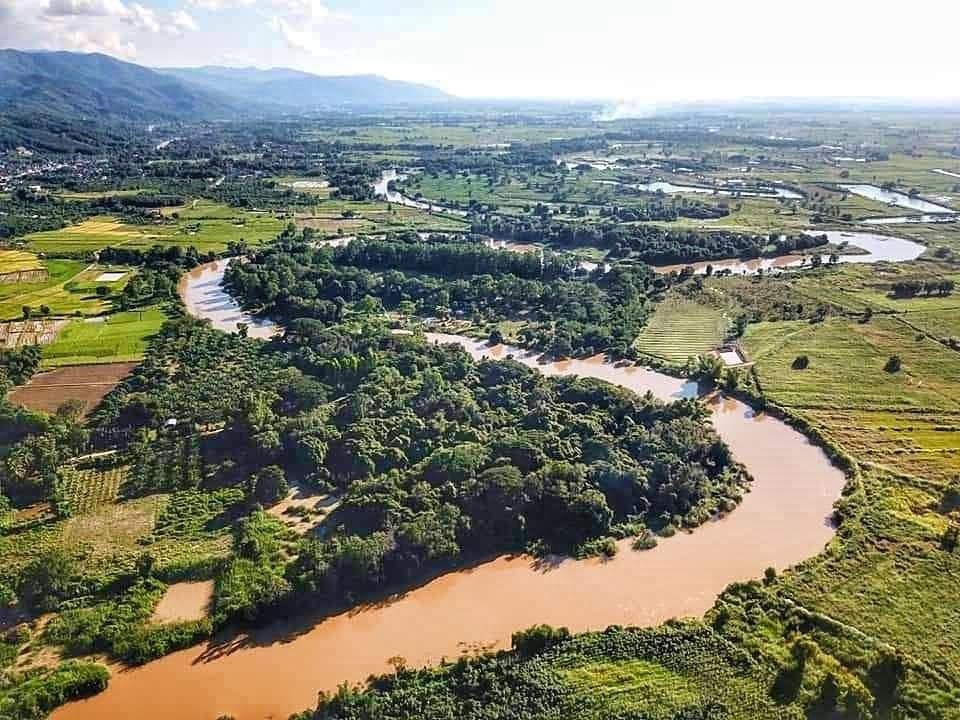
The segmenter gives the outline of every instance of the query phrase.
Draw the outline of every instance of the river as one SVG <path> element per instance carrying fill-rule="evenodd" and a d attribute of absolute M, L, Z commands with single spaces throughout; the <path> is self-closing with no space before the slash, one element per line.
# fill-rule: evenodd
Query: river
<path fill-rule="evenodd" d="M 394 168 L 382 172 L 378 181 L 373 186 L 375 196 L 385 199 L 389 203 L 397 204 L 422 210 L 428 212 L 444 213 L 461 217 L 465 217 L 469 214 L 465 211 L 436 204 L 417 200 L 390 189 L 389 186 L 392 181 L 405 179 L 407 175 L 398 173 Z"/>
<path fill-rule="evenodd" d="M 857 254 L 849 254 L 837 253 L 838 263 L 856 263 L 903 262 L 917 259 L 926 249 L 925 245 L 903 238 L 864 232 L 828 231 L 804 231 L 809 235 L 826 235 L 829 243 L 835 246 L 846 244 L 858 248 L 864 252 Z M 654 267 L 655 272 L 666 273 L 681 270 L 685 267 L 693 267 L 695 274 L 705 274 L 707 267 L 712 267 L 714 272 L 725 270 L 733 274 L 755 274 L 760 271 L 779 271 L 804 267 L 812 267 L 809 255 L 786 255 L 782 256 L 740 260 L 736 259 L 708 261 Z M 823 264 L 829 264 L 829 254 L 820 254 Z"/>
<path fill-rule="evenodd" d="M 388 658 L 401 655 L 410 666 L 423 666 L 471 652 L 508 647 L 512 632 L 539 623 L 567 626 L 576 632 L 615 625 L 654 625 L 673 617 L 702 615 L 729 583 L 760 576 L 767 567 L 785 568 L 818 553 L 834 534 L 829 516 L 846 479 L 819 448 L 781 421 L 755 412 L 737 400 L 715 396 L 708 399 L 715 428 L 755 478 L 740 507 L 724 518 L 664 540 L 653 550 L 636 552 L 626 540 L 613 560 L 537 559 L 524 555 L 498 557 L 433 578 L 414 588 L 330 617 L 303 616 L 283 619 L 243 635 L 225 636 L 133 669 L 115 669 L 108 689 L 92 698 L 68 704 L 53 713 L 54 720 L 97 720 L 132 717 L 142 720 L 209 720 L 227 713 L 240 720 L 284 717 L 315 704 L 317 690 L 334 690 L 340 682 L 361 682 L 372 673 L 389 671 Z M 643 368 L 605 362 L 602 357 L 540 364 L 531 353 L 454 336 L 430 335 L 428 341 L 460 343 L 474 358 L 510 356 L 549 375 L 573 374 L 603 379 L 639 392 L 649 390 L 663 400 L 696 396 L 696 384 Z M 180 287 L 190 311 L 204 315 L 206 306 L 191 295 L 211 292 L 203 283 L 184 283 Z M 215 263 L 196 273 L 205 282 L 215 282 L 223 267 Z M 228 311 L 224 295 L 213 309 L 219 313 Z M 246 316 L 235 306 L 230 319 Z"/>
<path fill-rule="evenodd" d="M 957 213 L 952 208 L 930 202 L 921 198 L 867 184 L 843 184 L 843 189 L 856 195 L 889 205 L 893 205 L 924 213 L 934 214 L 947 213 Z"/>
<path fill-rule="evenodd" d="M 215 328 L 228 333 L 238 332 L 238 322 L 247 324 L 249 337 L 268 339 L 280 332 L 277 324 L 269 320 L 256 317 L 243 310 L 222 286 L 224 273 L 231 259 L 222 259 L 195 268 L 182 276 L 179 285 L 179 291 L 188 312 L 194 316 L 209 319 Z"/>
<path fill-rule="evenodd" d="M 678 194 L 695 194 L 750 197 L 796 199 L 803 199 L 802 195 L 786 188 L 772 186 L 768 189 L 755 189 L 735 187 L 728 185 L 719 185 L 712 187 L 700 185 L 689 185 L 677 184 L 666 181 L 654 181 L 646 183 L 628 184 L 613 180 L 595 180 L 597 184 L 614 185 L 620 185 L 649 193 Z"/>

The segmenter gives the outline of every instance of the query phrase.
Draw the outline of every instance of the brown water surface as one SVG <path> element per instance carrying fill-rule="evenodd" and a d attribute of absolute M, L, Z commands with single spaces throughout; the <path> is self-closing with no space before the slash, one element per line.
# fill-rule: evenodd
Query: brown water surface
<path fill-rule="evenodd" d="M 828 517 L 845 481 L 842 473 L 803 436 L 775 418 L 758 415 L 737 400 L 717 396 L 709 400 L 716 429 L 756 479 L 740 507 L 726 517 L 661 542 L 653 551 L 635 552 L 624 540 L 615 559 L 579 561 L 561 558 L 501 557 L 437 577 L 404 593 L 328 618 L 301 617 L 285 619 L 238 638 L 224 638 L 165 657 L 135 670 L 116 670 L 108 689 L 96 697 L 64 706 L 53 714 L 54 720 L 95 720 L 136 717 L 140 720 L 209 720 L 227 713 L 241 720 L 280 718 L 313 705 L 318 690 L 334 690 L 341 681 L 360 682 L 371 674 L 389 670 L 388 659 L 400 655 L 413 667 L 471 652 L 506 647 L 513 632 L 540 622 L 567 626 L 576 632 L 614 625 L 654 625 L 672 617 L 702 615 L 729 583 L 759 576 L 769 565 L 781 569 L 816 554 L 834 534 Z M 549 375 L 568 373 L 601 378 L 640 392 L 648 390 L 664 400 L 696 395 L 694 384 L 634 366 L 618 367 L 595 358 L 540 365 L 534 356 L 505 346 L 493 347 L 461 337 L 432 335 L 429 340 L 458 342 L 476 357 L 512 355 Z"/>

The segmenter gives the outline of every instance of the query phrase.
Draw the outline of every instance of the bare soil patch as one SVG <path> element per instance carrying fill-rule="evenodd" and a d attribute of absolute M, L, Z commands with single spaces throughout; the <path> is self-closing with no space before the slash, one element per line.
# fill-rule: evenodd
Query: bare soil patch
<path fill-rule="evenodd" d="M 155 610 L 151 620 L 155 623 L 167 623 L 200 620 L 206 617 L 213 599 L 214 589 L 214 580 L 197 582 L 186 582 L 174 584 L 169 587 Z"/>
<path fill-rule="evenodd" d="M 79 400 L 85 404 L 84 415 L 90 413 L 112 389 L 140 363 L 134 362 L 91 365 L 69 366 L 36 375 L 26 384 L 11 391 L 9 399 L 13 402 L 29 409 L 47 412 L 53 412 L 65 402 L 69 400 Z"/>

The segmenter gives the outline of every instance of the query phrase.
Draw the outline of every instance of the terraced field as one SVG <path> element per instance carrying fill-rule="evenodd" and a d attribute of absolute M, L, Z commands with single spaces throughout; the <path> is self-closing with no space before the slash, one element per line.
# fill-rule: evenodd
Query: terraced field
<path fill-rule="evenodd" d="M 696 357 L 715 348 L 723 342 L 729 323 L 727 319 L 720 310 L 683 299 L 673 298 L 662 302 L 634 342 L 634 348 L 645 354 L 675 364 L 683 364 L 691 357 Z"/>
<path fill-rule="evenodd" d="M 0 276 L 11 273 L 39 269 L 41 264 L 37 256 L 33 253 L 17 250 L 0 250 Z"/>

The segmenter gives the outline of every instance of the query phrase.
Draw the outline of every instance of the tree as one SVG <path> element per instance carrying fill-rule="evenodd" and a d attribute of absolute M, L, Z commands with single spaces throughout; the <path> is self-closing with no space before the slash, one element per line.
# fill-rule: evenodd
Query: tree
<path fill-rule="evenodd" d="M 804 370 L 808 368 L 809 364 L 809 357 L 806 355 L 800 355 L 795 358 L 792 364 L 792 368 L 796 370 Z"/>
<path fill-rule="evenodd" d="M 261 469 L 252 479 L 252 483 L 249 489 L 250 496 L 258 502 L 265 506 L 270 506 L 275 504 L 285 497 L 289 489 L 285 474 L 281 466 L 271 465 Z"/>
<path fill-rule="evenodd" d="M 37 609 L 44 611 L 56 610 L 60 600 L 66 598 L 77 575 L 73 559 L 62 549 L 55 548 L 44 553 L 26 567 L 21 574 L 19 592 L 20 597 Z"/>
<path fill-rule="evenodd" d="M 98 285 L 95 291 L 97 296 L 101 298 L 108 296 L 110 293 L 110 287 L 103 285 Z M 131 285 L 127 287 L 132 287 Z"/>
<path fill-rule="evenodd" d="M 950 523 L 946 529 L 945 529 L 941 538 L 941 546 L 944 551 L 953 553 L 960 544 L 960 524 L 954 523 Z"/>
<path fill-rule="evenodd" d="M 513 633 L 511 646 L 521 657 L 528 658 L 539 654 L 554 646 L 570 639 L 572 635 L 567 627 L 555 628 L 549 625 L 542 624 L 533 626 L 527 629 Z"/>

